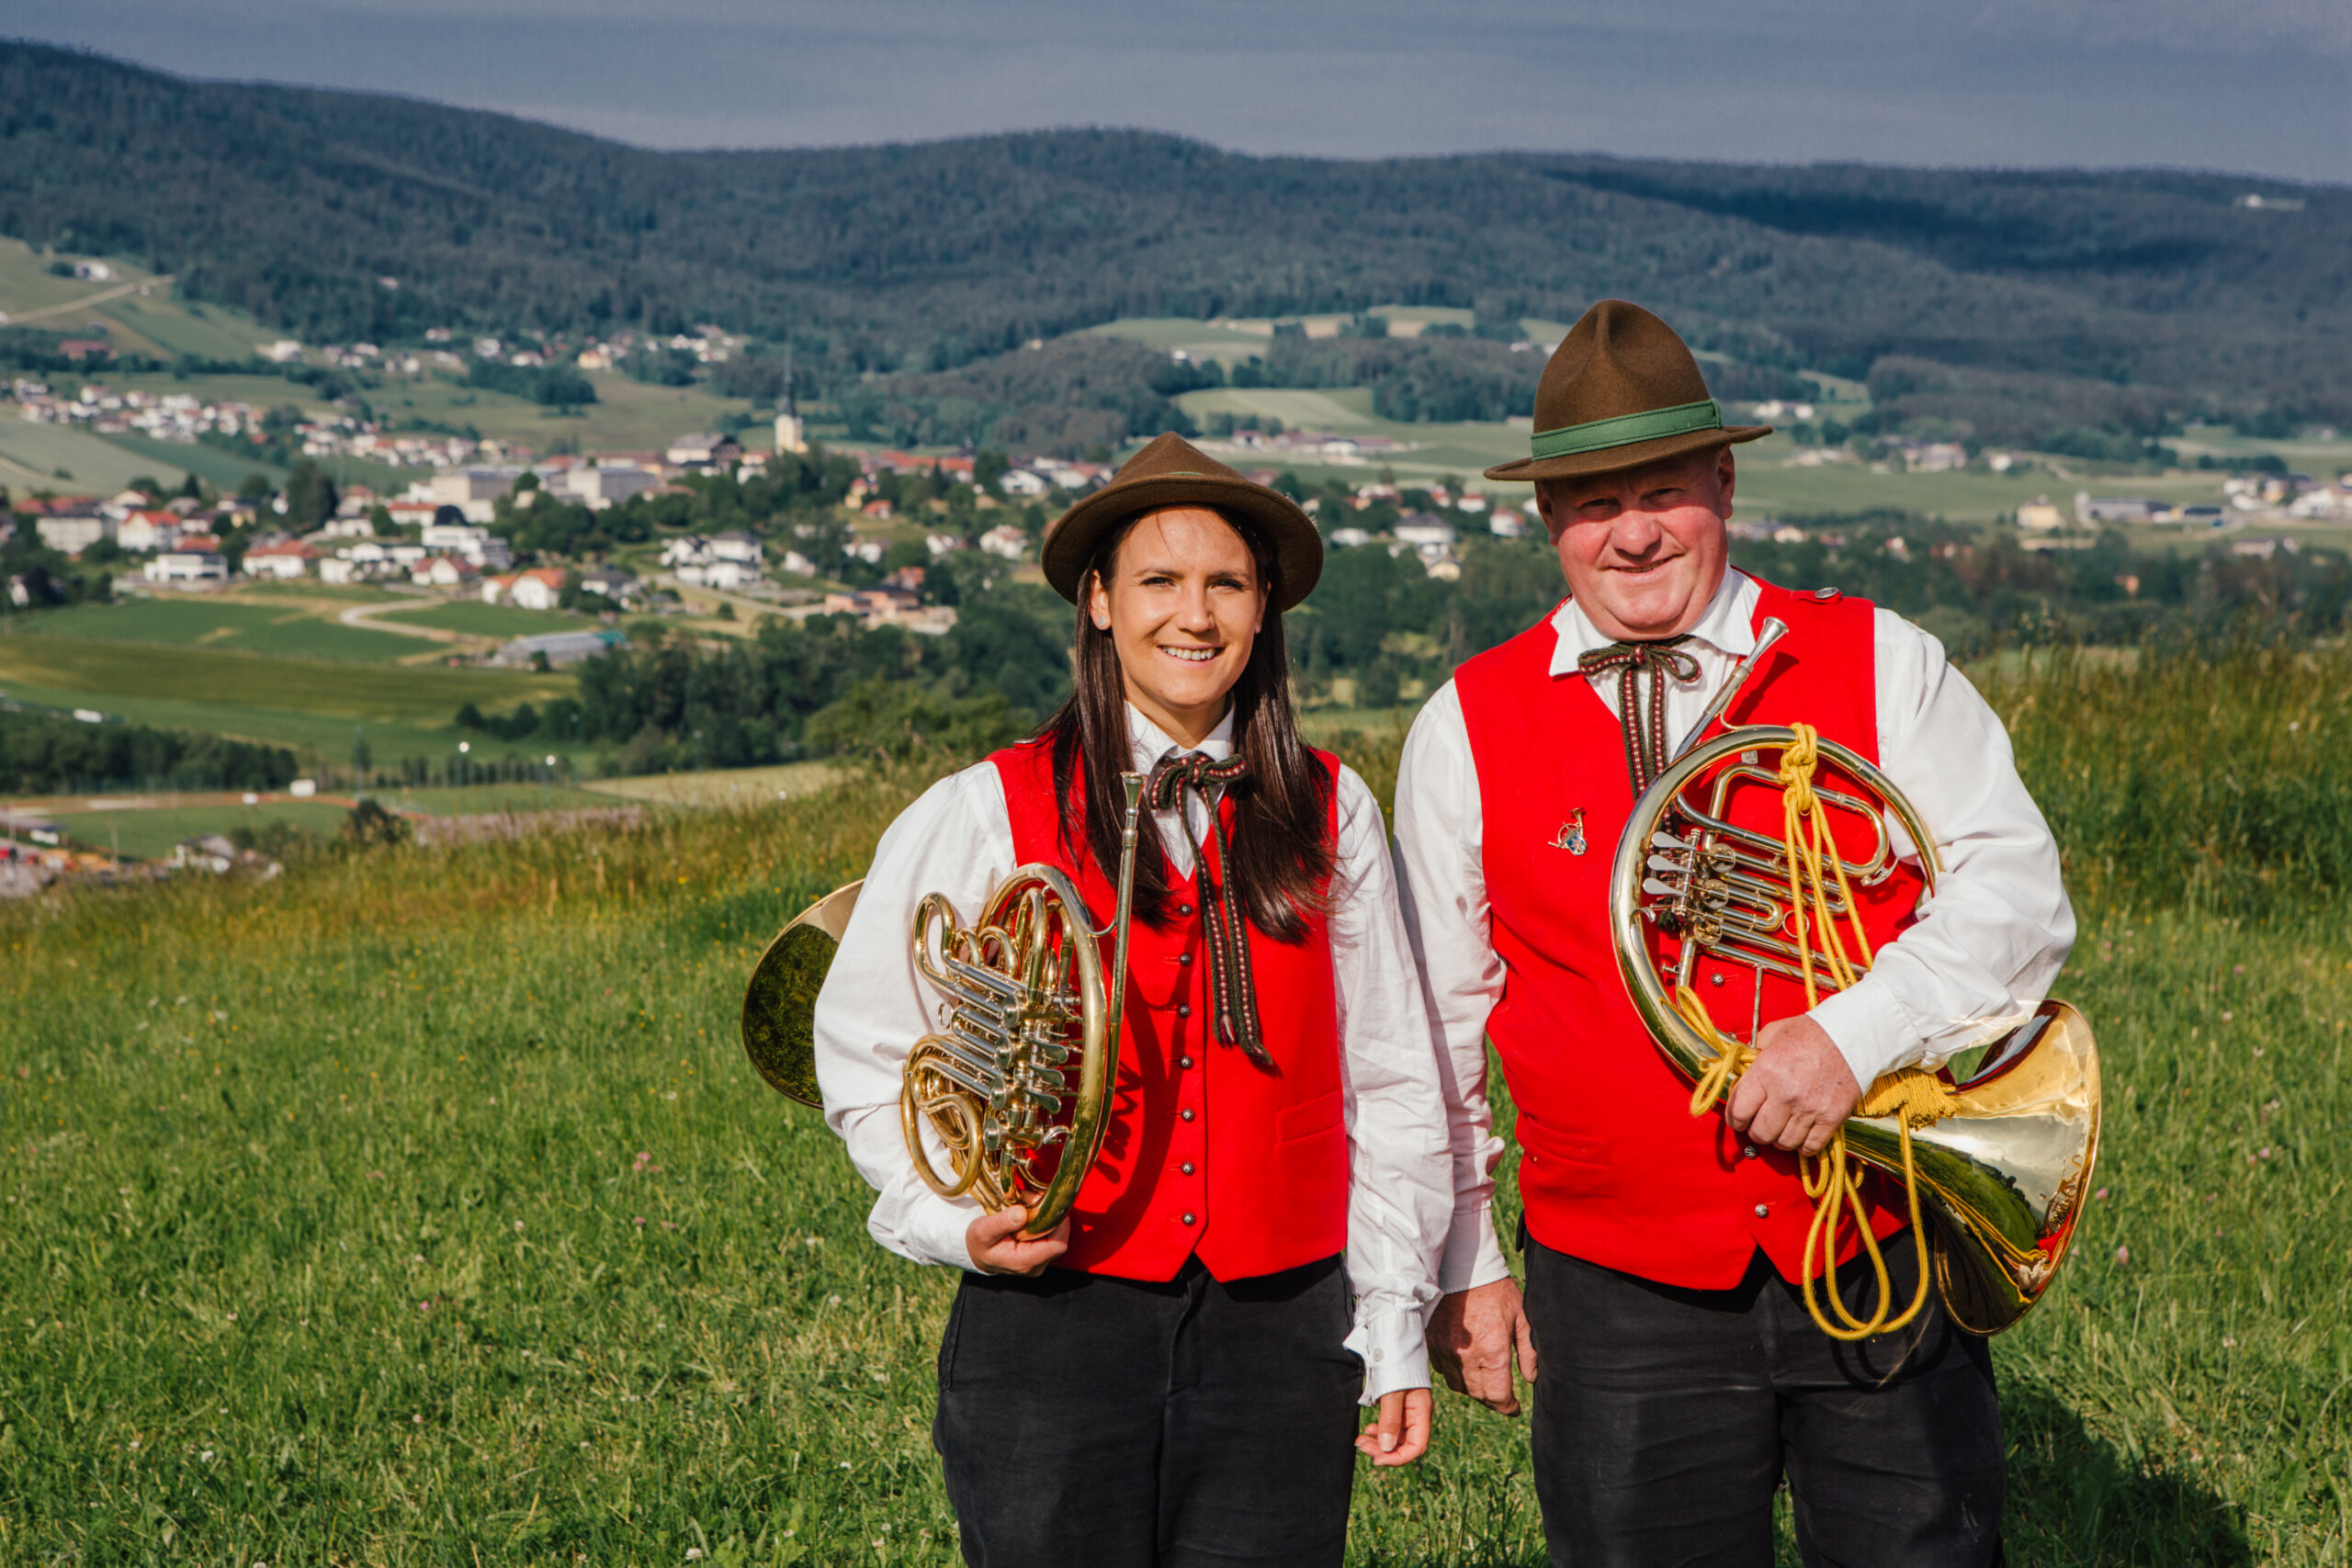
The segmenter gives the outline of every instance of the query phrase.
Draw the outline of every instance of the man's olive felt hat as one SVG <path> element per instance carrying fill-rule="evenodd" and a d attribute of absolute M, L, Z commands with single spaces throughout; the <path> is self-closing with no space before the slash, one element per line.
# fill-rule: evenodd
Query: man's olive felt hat
<path fill-rule="evenodd" d="M 1249 520 L 1261 533 L 1276 561 L 1272 608 L 1283 612 L 1304 600 L 1320 576 L 1323 545 L 1313 522 L 1295 502 L 1206 456 L 1173 432 L 1157 437 L 1124 464 L 1106 486 L 1077 502 L 1045 531 L 1040 562 L 1047 581 L 1065 599 L 1077 604 L 1083 576 L 1102 543 L 1133 517 L 1157 508 L 1183 505 L 1207 507 Z"/>
<path fill-rule="evenodd" d="M 1590 308 L 1560 343 L 1544 367 L 1534 399 L 1531 457 L 1485 469 L 1487 479 L 1522 480 L 1578 477 L 1618 471 L 1686 453 L 1754 440 L 1771 433 L 1771 426 L 1726 426 L 1692 354 L 1672 328 L 1652 312 L 1623 300 L 1605 299 Z"/>

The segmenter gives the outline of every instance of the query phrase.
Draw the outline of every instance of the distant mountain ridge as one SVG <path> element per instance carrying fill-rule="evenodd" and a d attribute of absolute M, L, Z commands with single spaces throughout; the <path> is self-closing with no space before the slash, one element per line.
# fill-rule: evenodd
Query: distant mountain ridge
<path fill-rule="evenodd" d="M 1570 320 L 1597 297 L 1623 294 L 1662 310 L 1697 341 L 1750 363 L 1881 378 L 1929 417 L 2022 395 L 2089 423 L 2139 429 L 2192 413 L 2352 422 L 2352 189 L 2164 171 L 1923 171 L 1849 165 L 1765 167 L 1526 153 L 1349 162 L 1245 156 L 1164 134 L 1115 130 L 1057 131 L 892 146 L 783 152 L 652 152 L 492 113 L 363 94 L 188 81 L 83 52 L 0 43 L 0 231 L 68 251 L 127 254 L 304 338 L 399 340 L 431 325 L 593 331 L 707 321 L 799 344 L 829 375 L 940 370 L 1125 315 L 1272 315 L 1408 303 Z"/>

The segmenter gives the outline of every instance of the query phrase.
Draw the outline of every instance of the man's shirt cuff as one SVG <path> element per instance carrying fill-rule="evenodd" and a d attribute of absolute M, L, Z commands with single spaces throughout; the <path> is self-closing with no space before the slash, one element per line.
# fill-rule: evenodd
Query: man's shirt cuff
<path fill-rule="evenodd" d="M 1385 1312 L 1360 1321 L 1344 1344 L 1363 1361 L 1365 1371 L 1361 1404 L 1372 1405 L 1387 1393 L 1430 1386 L 1424 1321 L 1419 1312 Z"/>
<path fill-rule="evenodd" d="M 1831 996 L 1814 1008 L 1808 1016 L 1826 1032 L 1846 1061 L 1860 1089 L 1866 1094 L 1878 1077 L 1894 1069 L 1919 1060 L 1923 1044 L 1898 1003 L 1866 977 L 1852 987 Z"/>
<path fill-rule="evenodd" d="M 1441 1294 L 1455 1294 L 1510 1276 L 1510 1271 L 1500 1243 L 1494 1231 L 1489 1200 L 1482 1197 L 1455 1208 L 1440 1261 L 1438 1282 Z"/>

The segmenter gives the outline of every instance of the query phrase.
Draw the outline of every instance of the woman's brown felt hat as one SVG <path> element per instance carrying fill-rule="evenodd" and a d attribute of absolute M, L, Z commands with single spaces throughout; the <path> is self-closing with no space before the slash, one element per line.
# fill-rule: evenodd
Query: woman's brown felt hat
<path fill-rule="evenodd" d="M 1535 393 L 1530 457 L 1485 469 L 1487 479 L 1534 480 L 1613 472 L 1690 452 L 1758 439 L 1771 433 L 1771 426 L 1725 426 L 1692 354 L 1672 328 L 1654 313 L 1623 300 L 1605 299 L 1589 308 L 1551 355 Z"/>
<path fill-rule="evenodd" d="M 1046 529 L 1040 561 L 1048 582 L 1066 599 L 1077 604 L 1083 576 L 1101 545 L 1119 526 L 1144 512 L 1167 506 L 1200 505 L 1243 517 L 1258 526 L 1275 559 L 1274 610 L 1286 611 L 1305 599 L 1318 579 L 1323 560 L 1323 543 L 1312 521 L 1295 502 L 1207 457 L 1173 432 L 1157 437 L 1124 464 L 1106 486 L 1078 502 Z"/>

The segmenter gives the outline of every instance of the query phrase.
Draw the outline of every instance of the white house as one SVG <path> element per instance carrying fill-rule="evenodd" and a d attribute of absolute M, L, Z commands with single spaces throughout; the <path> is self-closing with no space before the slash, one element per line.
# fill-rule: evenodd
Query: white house
<path fill-rule="evenodd" d="M 1400 544 L 1415 548 L 1425 557 L 1440 556 L 1452 552 L 1456 541 L 1456 531 L 1453 525 L 1431 513 L 1413 513 L 1400 518 L 1392 529 L 1392 536 Z"/>
<path fill-rule="evenodd" d="M 213 551 L 174 550 L 160 553 L 145 563 L 141 573 L 147 581 L 159 583 L 198 583 L 209 581 L 225 582 L 229 575 L 224 556 Z"/>
<path fill-rule="evenodd" d="M 165 511 L 150 509 L 132 512 L 119 526 L 116 536 L 119 546 L 127 552 L 142 553 L 169 547 L 178 538 L 181 520 L 177 514 Z"/>
<path fill-rule="evenodd" d="M 981 550 L 1012 560 L 1020 560 L 1026 552 L 1028 541 L 1024 531 L 1009 525 L 1000 525 L 989 530 L 979 537 L 978 546 Z"/>
<path fill-rule="evenodd" d="M 74 513 L 45 515 L 38 520 L 36 531 L 43 546 L 69 556 L 77 556 L 85 549 L 102 539 L 116 537 L 119 524 L 103 514 Z"/>
<path fill-rule="evenodd" d="M 486 578 L 481 581 L 481 593 L 484 603 L 495 604 L 503 601 L 518 608 L 545 611 L 558 609 L 566 574 L 560 569 L 541 568 L 509 575 Z"/>
<path fill-rule="evenodd" d="M 593 511 L 601 511 L 662 483 L 660 476 L 633 465 L 615 464 L 571 468 L 562 476 L 560 493 L 587 505 Z"/>
<path fill-rule="evenodd" d="M 1044 497 L 1052 488 L 1049 480 L 1040 474 L 1027 468 L 1011 468 L 999 477 L 998 486 L 1007 496 Z"/>
<path fill-rule="evenodd" d="M 670 569 L 702 565 L 711 558 L 708 541 L 697 536 L 685 536 L 663 542 L 660 558 L 661 564 Z"/>
<path fill-rule="evenodd" d="M 358 573 L 354 562 L 341 556 L 322 558 L 319 563 L 319 575 L 322 582 L 334 585 L 346 585 L 356 580 Z"/>
<path fill-rule="evenodd" d="M 681 468 L 716 468 L 731 467 L 742 455 L 741 444 L 731 435 L 714 433 L 695 433 L 679 436 L 672 443 L 665 455 L 669 463 Z"/>
<path fill-rule="evenodd" d="M 431 500 L 437 505 L 456 506 L 469 523 L 486 524 L 493 519 L 495 499 L 510 492 L 522 470 L 511 468 L 472 468 L 437 472 L 431 480 Z"/>
<path fill-rule="evenodd" d="M 475 524 L 429 524 L 420 532 L 420 542 L 426 549 L 460 554 L 479 570 L 496 571 L 505 569 L 513 558 L 506 540 L 489 534 L 486 528 Z"/>
<path fill-rule="evenodd" d="M 243 557 L 243 569 L 248 577 L 273 577 L 283 581 L 302 578 L 319 553 L 314 547 L 298 541 L 288 541 L 248 549 Z"/>
<path fill-rule="evenodd" d="M 757 584 L 763 580 L 757 569 L 738 561 L 718 560 L 704 565 L 682 567 L 676 574 L 682 582 L 728 592 L 742 591 Z"/>
<path fill-rule="evenodd" d="M 596 593 L 616 602 L 636 592 L 639 586 L 637 579 L 626 572 L 607 567 L 584 571 L 581 575 L 581 587 L 583 592 Z"/>
<path fill-rule="evenodd" d="M 708 542 L 708 558 L 715 560 L 730 561 L 756 566 L 763 560 L 763 545 L 753 536 L 741 532 L 731 532 L 714 536 Z"/>
<path fill-rule="evenodd" d="M 474 566 L 461 558 L 444 554 L 432 556 L 411 569 L 411 581 L 418 585 L 446 588 L 461 588 L 477 581 L 480 574 Z"/>

